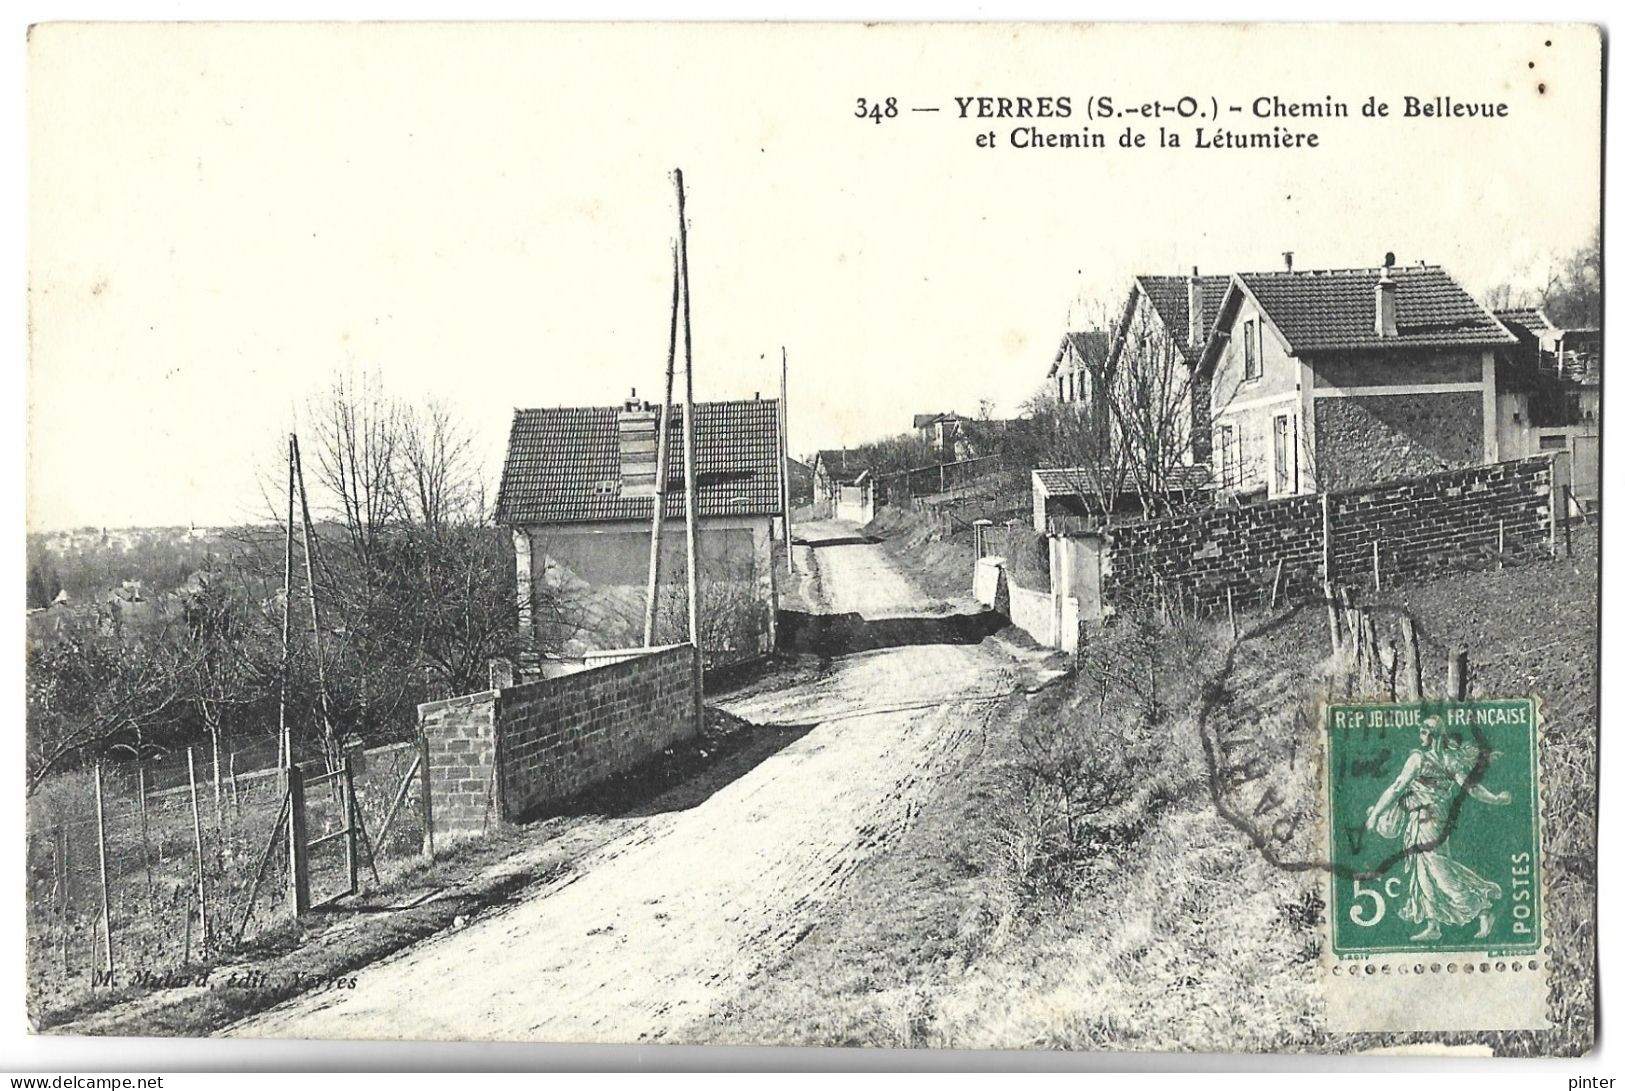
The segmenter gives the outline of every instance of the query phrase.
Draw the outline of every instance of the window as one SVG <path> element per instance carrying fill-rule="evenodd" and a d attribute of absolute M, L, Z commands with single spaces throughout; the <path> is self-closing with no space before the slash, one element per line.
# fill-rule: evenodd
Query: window
<path fill-rule="evenodd" d="M 1219 483 L 1221 488 L 1232 488 L 1239 484 L 1237 471 L 1238 467 L 1235 448 L 1235 430 L 1233 425 L 1223 423 L 1217 427 L 1217 455 L 1219 474 Z"/>
<path fill-rule="evenodd" d="M 1259 378 L 1261 371 L 1260 346 L 1258 342 L 1257 323 L 1253 320 L 1249 320 L 1244 323 L 1243 335 L 1244 353 L 1244 379 L 1249 380 Z"/>
<path fill-rule="evenodd" d="M 1541 451 L 1560 450 L 1568 450 L 1568 439 L 1566 435 L 1541 435 L 1539 442 L 1539 447 Z"/>

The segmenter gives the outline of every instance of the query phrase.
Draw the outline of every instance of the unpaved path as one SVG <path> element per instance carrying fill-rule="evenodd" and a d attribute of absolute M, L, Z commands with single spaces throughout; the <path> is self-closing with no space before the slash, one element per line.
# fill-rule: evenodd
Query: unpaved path
<path fill-rule="evenodd" d="M 815 542 L 819 600 L 828 612 L 879 624 L 871 651 L 831 658 L 830 671 L 810 684 L 718 703 L 755 724 L 812 730 L 694 807 L 649 816 L 586 856 L 558 882 L 539 887 L 511 908 L 424 942 L 360 971 L 354 987 L 306 994 L 225 1030 L 239 1036 L 581 1041 L 606 1042 L 661 1040 L 696 1019 L 787 950 L 812 926 L 853 866 L 906 825 L 953 753 L 979 736 L 996 699 L 1013 688 L 1012 660 L 986 643 L 909 643 L 909 616 L 941 613 L 941 605 L 924 600 L 877 545 L 860 543 L 849 524 L 798 525 L 798 533 Z M 941 639 L 941 629 L 926 626 L 919 639 Z"/>

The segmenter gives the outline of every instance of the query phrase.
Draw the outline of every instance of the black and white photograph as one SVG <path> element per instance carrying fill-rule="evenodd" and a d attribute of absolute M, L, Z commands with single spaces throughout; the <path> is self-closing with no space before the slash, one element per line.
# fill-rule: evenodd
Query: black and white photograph
<path fill-rule="evenodd" d="M 27 30 L 25 708 L 18 795 L 26 1031 L 48 1039 L 215 1039 L 263 1059 L 312 1041 L 807 1048 L 915 1051 L 1041 1051 L 1045 1054 L 1581 1058 L 1599 1043 L 1599 780 L 1602 493 L 1604 31 L 1582 24 L 39 22 Z"/>

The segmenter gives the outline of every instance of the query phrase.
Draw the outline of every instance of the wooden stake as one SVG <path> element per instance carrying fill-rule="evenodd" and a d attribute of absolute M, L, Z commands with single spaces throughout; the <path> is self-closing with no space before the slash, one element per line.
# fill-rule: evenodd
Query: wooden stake
<path fill-rule="evenodd" d="M 206 950 L 209 942 L 208 927 L 208 906 L 201 829 L 201 823 L 196 782 L 194 748 L 187 747 L 187 761 L 191 808 L 194 828 L 194 841 L 196 872 L 196 884 L 199 913 L 199 950 Z"/>
<path fill-rule="evenodd" d="M 1372 545 L 1372 566 L 1373 578 L 1375 590 L 1382 591 L 1382 581 L 1379 544 L 1377 540 L 1373 540 Z"/>
<path fill-rule="evenodd" d="M 1423 699 L 1423 684 L 1420 648 L 1413 620 L 1407 615 L 1401 615 L 1401 632 L 1407 672 L 1407 696 L 1409 700 L 1418 702 Z"/>
<path fill-rule="evenodd" d="M 1573 493 L 1566 484 L 1564 488 L 1563 509 L 1563 520 L 1565 556 L 1572 557 L 1573 553 L 1572 546 L 1572 527 L 1568 509 L 1573 500 Z M 1589 526 L 1589 517 L 1587 521 Z"/>
<path fill-rule="evenodd" d="M 358 864 L 357 809 L 354 797 L 352 757 L 347 753 L 343 758 L 340 767 L 343 796 L 344 820 L 346 833 L 343 844 L 348 887 L 349 892 L 354 893 L 358 887 Z"/>
<path fill-rule="evenodd" d="M 1459 648 L 1452 652 L 1448 665 L 1446 693 L 1447 699 L 1453 701 L 1461 701 L 1466 700 L 1468 676 L 1467 649 Z"/>
<path fill-rule="evenodd" d="M 1226 591 L 1226 601 L 1231 633 L 1233 641 L 1239 639 L 1239 633 L 1233 600 L 1233 589 L 1227 586 Z"/>
<path fill-rule="evenodd" d="M 150 896 L 154 887 L 153 871 L 150 856 L 150 847 L 145 770 L 144 763 L 137 762 L 137 779 L 143 862 Z"/>
<path fill-rule="evenodd" d="M 677 252 L 674 245 L 672 257 L 672 297 L 669 338 L 663 401 L 658 422 L 656 482 L 652 513 L 651 540 L 644 622 L 644 647 L 652 647 L 654 643 L 665 503 L 669 473 L 669 459 L 671 416 L 675 378 L 675 364 L 681 283 Z"/>
<path fill-rule="evenodd" d="M 1277 606 L 1284 570 L 1284 557 L 1278 559 L 1272 583 L 1270 599 L 1270 606 L 1272 610 Z"/>
<path fill-rule="evenodd" d="M 104 955 L 104 969 L 110 974 L 113 970 L 113 955 L 110 922 L 110 893 L 108 879 L 102 769 L 102 764 L 99 759 L 94 765 L 94 782 L 96 809 L 98 853 L 101 893 L 101 918 Z"/>

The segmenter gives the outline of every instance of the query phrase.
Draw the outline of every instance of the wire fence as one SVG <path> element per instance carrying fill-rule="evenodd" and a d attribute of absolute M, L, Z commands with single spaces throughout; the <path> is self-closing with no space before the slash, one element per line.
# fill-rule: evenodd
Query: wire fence
<path fill-rule="evenodd" d="M 285 806 L 287 774 L 276 766 L 276 740 L 221 753 L 198 749 L 140 763 L 111 763 L 54 777 L 31 797 L 26 859 L 29 992 L 47 1009 L 72 1004 L 92 988 L 180 976 L 203 960 L 249 943 L 292 920 Z M 425 831 L 415 776 L 418 745 L 409 741 L 350 754 L 362 838 L 361 874 L 371 881 L 380 863 L 420 853 Z M 342 796 L 334 790 L 312 789 L 303 810 L 310 839 L 344 828 Z M 310 853 L 311 891 L 321 897 L 349 878 L 340 842 L 334 841 Z"/>

